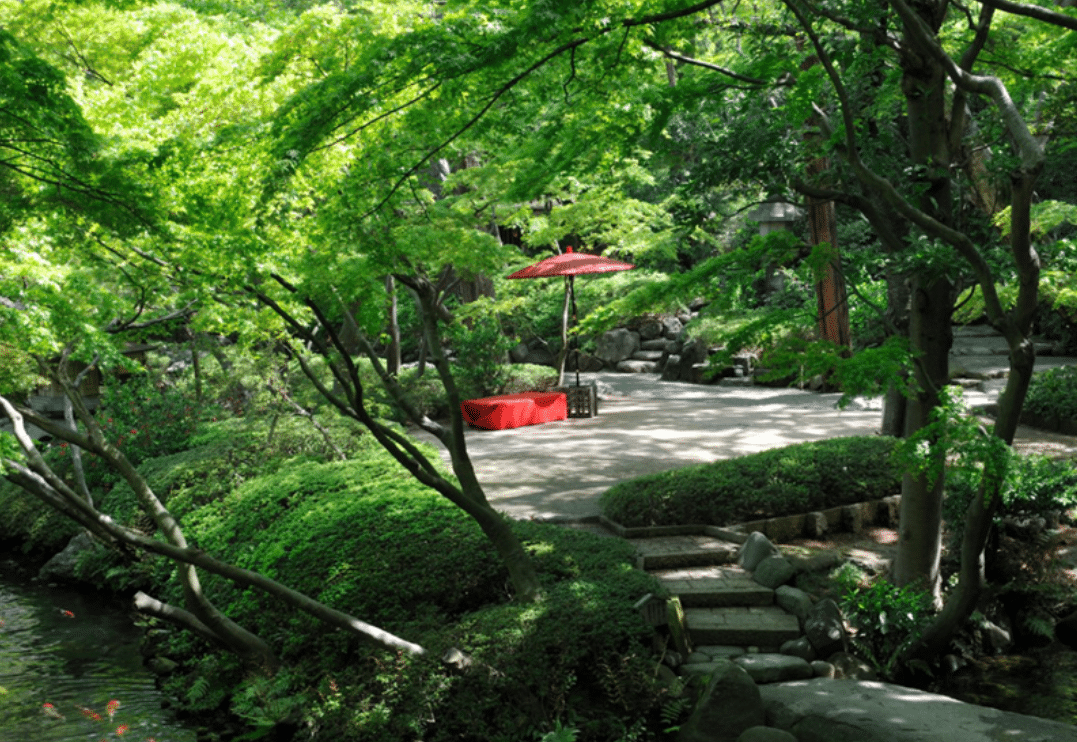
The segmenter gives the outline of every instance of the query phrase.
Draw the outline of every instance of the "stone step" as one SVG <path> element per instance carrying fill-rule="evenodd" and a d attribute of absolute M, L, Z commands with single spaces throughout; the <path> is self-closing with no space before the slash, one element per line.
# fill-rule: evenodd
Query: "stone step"
<path fill-rule="evenodd" d="M 662 350 L 656 350 L 639 350 L 634 352 L 631 357 L 634 360 L 643 361 L 658 362 L 664 354 Z"/>
<path fill-rule="evenodd" d="M 749 573 L 736 566 L 708 566 L 676 569 L 655 570 L 651 572 L 670 593 L 679 597 L 683 606 L 688 607 L 760 606 L 774 605 L 774 591 L 753 581 Z"/>
<path fill-rule="evenodd" d="M 690 585 L 670 592 L 679 596 L 683 606 L 688 607 L 768 606 L 774 604 L 774 591 L 754 582 L 733 586 L 724 585 L 722 580 L 692 580 Z"/>
<path fill-rule="evenodd" d="M 658 363 L 653 361 L 630 360 L 632 359 L 619 362 L 616 367 L 616 371 L 624 373 L 656 373 L 658 370 Z"/>
<path fill-rule="evenodd" d="M 734 645 L 759 647 L 762 652 L 777 651 L 785 641 L 799 638 L 801 634 L 798 619 L 775 606 L 748 607 L 685 608 L 685 617 L 693 645 Z"/>
<path fill-rule="evenodd" d="M 729 564 L 736 561 L 740 545 L 710 537 L 697 535 L 640 539 L 635 541 L 637 552 L 637 567 L 650 572 L 680 568 Z"/>

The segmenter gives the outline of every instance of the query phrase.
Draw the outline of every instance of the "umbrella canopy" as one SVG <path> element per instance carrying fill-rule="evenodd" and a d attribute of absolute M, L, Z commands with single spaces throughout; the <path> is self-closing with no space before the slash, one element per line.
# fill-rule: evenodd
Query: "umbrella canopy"
<path fill-rule="evenodd" d="M 569 245 L 564 254 L 552 256 L 507 276 L 507 278 L 514 279 L 568 276 L 567 294 L 571 301 L 573 320 L 575 321 L 577 313 L 574 292 L 573 278 L 577 275 L 594 274 L 629 270 L 634 268 L 634 265 L 606 257 L 573 252 L 573 248 Z M 579 351 L 576 347 L 576 386 L 580 386 L 579 375 Z M 562 338 L 567 331 L 567 316 L 563 318 Z M 560 365 L 559 374 L 563 374 L 563 364 Z"/>
<path fill-rule="evenodd" d="M 552 256 L 516 272 L 506 277 L 511 279 L 532 278 L 560 276 L 569 276 L 620 271 L 634 269 L 634 265 L 601 256 L 573 252 L 573 248 L 569 246 L 564 254 Z"/>

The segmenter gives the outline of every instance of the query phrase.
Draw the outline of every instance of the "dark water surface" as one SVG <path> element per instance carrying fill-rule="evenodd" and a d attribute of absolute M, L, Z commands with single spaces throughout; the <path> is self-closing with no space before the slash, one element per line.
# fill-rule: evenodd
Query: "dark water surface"
<path fill-rule="evenodd" d="M 195 732 L 176 721 L 169 712 L 161 709 L 162 694 L 154 687 L 154 676 L 143 665 L 138 651 L 140 632 L 126 612 L 104 598 L 87 593 L 20 582 L 0 562 L 0 742 L 93 742 L 119 740 L 126 742 L 195 742 Z"/>

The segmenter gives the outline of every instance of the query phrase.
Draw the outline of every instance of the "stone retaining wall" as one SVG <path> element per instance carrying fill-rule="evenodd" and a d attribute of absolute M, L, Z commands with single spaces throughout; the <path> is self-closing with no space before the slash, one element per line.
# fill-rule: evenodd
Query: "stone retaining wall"
<path fill-rule="evenodd" d="M 636 527 L 626 527 L 604 516 L 598 516 L 598 522 L 621 538 L 648 538 L 662 536 L 691 535 L 701 534 L 741 543 L 754 531 L 759 531 L 775 542 L 783 542 L 802 537 L 819 538 L 827 533 L 836 531 L 856 533 L 872 525 L 896 528 L 899 522 L 901 495 L 893 495 L 885 498 L 832 508 L 822 511 L 783 516 L 720 527 L 699 524 L 691 525 Z"/>

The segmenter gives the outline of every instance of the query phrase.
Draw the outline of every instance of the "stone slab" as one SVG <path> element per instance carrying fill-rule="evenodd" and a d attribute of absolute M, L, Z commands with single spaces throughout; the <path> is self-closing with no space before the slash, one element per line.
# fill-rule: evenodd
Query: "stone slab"
<path fill-rule="evenodd" d="M 809 662 L 800 657 L 778 654 L 765 653 L 745 655 L 733 658 L 733 661 L 745 669 L 755 682 L 761 684 L 812 678 L 814 673 Z"/>
<path fill-rule="evenodd" d="M 784 642 L 800 637 L 800 627 L 797 618 L 774 606 L 751 607 L 689 608 L 684 611 L 694 645 L 753 645 L 777 651 Z"/>
<path fill-rule="evenodd" d="M 877 682 L 816 678 L 811 680 L 794 681 L 759 686 L 766 713 L 766 725 L 789 731 L 801 742 L 993 742 L 999 740 L 1010 742 L 1077 742 L 1077 728 L 1071 725 L 964 703 L 948 697 L 890 684 Z"/>
<path fill-rule="evenodd" d="M 721 579 L 705 579 L 691 580 L 683 584 L 663 581 L 663 586 L 679 596 L 686 607 L 763 606 L 774 604 L 774 591 L 751 581 L 731 584 Z"/>

